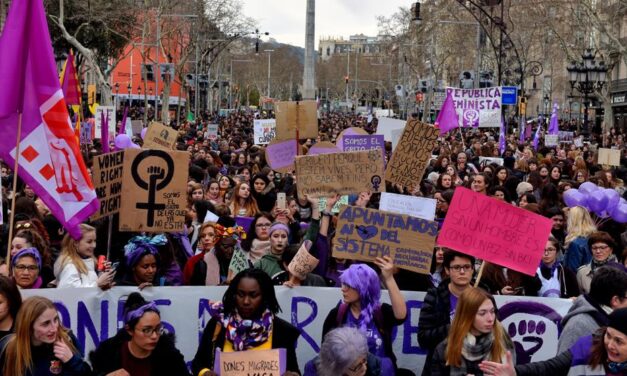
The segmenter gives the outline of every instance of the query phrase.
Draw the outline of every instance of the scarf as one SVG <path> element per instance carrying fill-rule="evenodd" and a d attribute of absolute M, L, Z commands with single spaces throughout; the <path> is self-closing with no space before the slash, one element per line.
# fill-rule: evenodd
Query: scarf
<path fill-rule="evenodd" d="M 244 351 L 259 346 L 267 341 L 273 328 L 273 321 L 274 315 L 267 309 L 263 312 L 260 318 L 252 319 L 242 319 L 237 311 L 231 315 L 225 315 L 222 302 L 215 302 L 209 306 L 209 312 L 212 317 L 220 322 L 226 331 L 226 339 L 233 344 L 233 348 L 237 351 Z"/>
<path fill-rule="evenodd" d="M 540 266 L 540 270 L 544 278 L 551 278 L 554 272 L 560 264 L 559 261 L 555 261 L 551 267 L 550 265 L 550 267 L 546 265 L 541 261 Z"/>
<path fill-rule="evenodd" d="M 492 348 L 494 340 L 494 336 L 492 332 L 488 334 L 476 337 L 469 333 L 465 336 L 462 347 L 462 359 L 460 367 L 451 367 L 450 376 L 466 376 L 468 373 L 466 361 L 476 362 L 487 358 Z"/>
<path fill-rule="evenodd" d="M 627 362 L 620 362 L 622 363 L 614 362 L 608 362 L 608 368 L 611 373 L 616 374 L 620 374 L 623 372 L 627 371 Z"/>
<path fill-rule="evenodd" d="M 597 261 L 593 259 L 595 258 L 592 259 L 590 264 L 591 268 L 591 272 L 594 273 L 596 269 L 605 265 L 609 263 L 610 262 L 616 262 L 617 259 L 616 259 L 615 255 L 611 254 L 606 260 L 602 261 Z"/>
<path fill-rule="evenodd" d="M 250 250 L 249 255 L 249 259 L 254 263 L 262 258 L 266 254 L 270 253 L 270 240 L 263 241 L 258 239 L 253 239 Z"/>
<path fill-rule="evenodd" d="M 219 262 L 215 254 L 215 250 L 211 249 L 210 251 L 206 252 L 203 258 L 207 268 L 206 270 L 205 281 L 205 286 L 219 286 L 221 281 L 220 276 L 220 267 Z"/>

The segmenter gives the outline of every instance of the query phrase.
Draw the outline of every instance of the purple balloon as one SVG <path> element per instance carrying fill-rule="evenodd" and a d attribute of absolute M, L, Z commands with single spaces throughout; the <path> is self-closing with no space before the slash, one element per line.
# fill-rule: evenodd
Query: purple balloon
<path fill-rule="evenodd" d="M 147 128 L 143 128 L 140 134 L 140 135 L 142 139 L 142 141 L 145 137 L 147 130 Z"/>
<path fill-rule="evenodd" d="M 627 204 L 621 204 L 617 206 L 616 206 L 612 212 L 610 214 L 613 220 L 614 219 L 616 222 L 621 223 L 627 223 Z"/>
<path fill-rule="evenodd" d="M 585 182 L 579 186 L 578 190 L 583 193 L 585 194 L 594 192 L 598 190 L 599 188 L 597 185 L 591 182 Z"/>
<path fill-rule="evenodd" d="M 608 198 L 605 196 L 603 191 L 599 191 L 587 194 L 587 200 L 588 208 L 593 212 L 598 214 L 604 211 L 607 207 L 608 202 Z"/>
<path fill-rule="evenodd" d="M 586 208 L 587 198 L 582 192 L 572 188 L 564 192 L 563 197 L 564 201 L 568 207 L 582 206 Z"/>
<path fill-rule="evenodd" d="M 122 150 L 127 148 L 131 146 L 132 142 L 128 135 L 124 134 L 120 134 L 116 136 L 114 140 L 114 144 L 117 150 Z"/>
<path fill-rule="evenodd" d="M 605 211 L 608 212 L 608 215 L 613 211 L 615 207 L 619 205 L 620 203 L 621 198 L 619 194 L 616 190 L 609 188 L 607 188 L 603 190 L 603 195 L 607 197 L 608 202 Z"/>
<path fill-rule="evenodd" d="M 141 148 L 138 144 L 131 142 L 131 146 L 130 144 L 129 148 L 136 149 L 141 149 Z"/>

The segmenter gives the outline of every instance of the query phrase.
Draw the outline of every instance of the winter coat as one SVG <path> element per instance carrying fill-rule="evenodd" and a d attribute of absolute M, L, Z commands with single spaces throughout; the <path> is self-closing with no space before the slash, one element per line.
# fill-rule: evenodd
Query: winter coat
<path fill-rule="evenodd" d="M 446 364 L 446 352 L 448 341 L 448 337 L 437 346 L 432 359 L 429 371 L 429 376 L 450 376 L 451 366 Z M 470 374 L 476 376 L 482 376 L 485 374 L 479 369 L 479 365 L 484 359 L 473 361 L 464 359 L 467 374 Z M 506 350 L 510 351 L 513 357 L 514 365 L 515 363 L 515 353 L 513 343 L 507 334 L 504 332 L 504 341 L 506 346 Z"/>
<path fill-rule="evenodd" d="M 54 265 L 54 272 L 56 279 L 57 288 L 78 287 L 97 287 L 98 276 L 95 270 L 95 260 L 92 258 L 83 259 L 88 271 L 87 275 L 80 273 L 74 264 L 70 261 L 61 267 L 62 258 L 60 257 Z"/>
<path fill-rule="evenodd" d="M 429 289 L 424 299 L 419 318 L 418 329 L 418 342 L 421 348 L 428 351 L 423 370 L 422 375 L 429 375 L 431 366 L 431 361 L 436 348 L 438 344 L 447 338 L 451 322 L 450 319 L 450 292 L 448 288 L 451 279 L 446 279 L 440 283 L 437 287 Z"/>
<path fill-rule="evenodd" d="M 578 268 L 583 265 L 590 263 L 592 259 L 592 255 L 588 245 L 588 241 L 587 237 L 580 237 L 582 236 L 576 238 L 568 244 L 564 257 L 564 265 L 570 269 L 574 272 L 577 272 Z"/>
<path fill-rule="evenodd" d="M 569 349 L 581 337 L 593 334 L 599 327 L 607 325 L 609 320 L 608 315 L 597 302 L 587 295 L 583 295 L 578 297 L 570 308 L 568 312 L 561 321 L 562 328 L 562 332 L 558 342 L 558 349 L 557 353 L 559 354 Z"/>
<path fill-rule="evenodd" d="M 275 255 L 270 252 L 262 257 L 254 266 L 255 268 L 260 269 L 270 276 L 272 278 L 278 274 L 283 271 L 281 264 L 281 255 Z"/>

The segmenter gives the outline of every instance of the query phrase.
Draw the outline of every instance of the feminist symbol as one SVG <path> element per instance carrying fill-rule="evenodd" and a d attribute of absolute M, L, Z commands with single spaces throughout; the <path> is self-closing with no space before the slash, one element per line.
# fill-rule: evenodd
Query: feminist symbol
<path fill-rule="evenodd" d="M 136 203 L 136 209 L 147 209 L 147 226 L 151 228 L 154 224 L 155 211 L 165 209 L 166 204 L 156 204 L 156 192 L 167 186 L 172 179 L 174 172 L 174 162 L 170 155 L 166 152 L 161 150 L 146 150 L 139 154 L 134 160 L 131 167 L 132 177 L 136 184 L 141 188 L 148 191 L 148 200 L 144 203 Z M 149 177 L 148 182 L 144 181 L 139 175 L 139 164 L 145 159 L 151 157 L 159 158 L 165 161 L 167 168 L 167 174 L 162 167 L 152 165 L 148 167 L 147 172 Z"/>

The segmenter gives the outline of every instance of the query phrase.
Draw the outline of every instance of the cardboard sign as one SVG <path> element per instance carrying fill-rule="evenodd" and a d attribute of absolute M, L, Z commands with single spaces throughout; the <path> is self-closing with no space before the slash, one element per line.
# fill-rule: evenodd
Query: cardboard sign
<path fill-rule="evenodd" d="M 574 145 L 577 147 L 582 147 L 584 146 L 583 139 L 584 139 L 583 136 L 578 136 L 580 137 L 574 138 Z"/>
<path fill-rule="evenodd" d="M 438 238 L 438 244 L 511 269 L 530 275 L 535 275 L 547 240 L 550 234 L 552 223 L 550 219 L 461 187 L 457 187 Z"/>
<path fill-rule="evenodd" d="M 390 256 L 394 265 L 401 268 L 423 274 L 429 274 L 435 241 L 438 231 L 438 223 L 405 215 L 351 206 L 346 206 L 341 209 L 338 219 L 336 235 L 333 241 L 333 257 L 366 261 L 371 261 L 377 257 Z"/>
<path fill-rule="evenodd" d="M 214 369 L 219 376 L 250 376 L 254 375 L 279 376 L 283 375 L 286 371 L 287 366 L 286 349 L 260 350 L 239 351 L 231 352 L 223 352 L 217 349 L 215 359 Z"/>
<path fill-rule="evenodd" d="M 312 272 L 316 267 L 319 263 L 319 260 L 309 253 L 312 243 L 310 240 L 305 240 L 292 260 L 288 266 L 289 272 L 300 280 L 304 280 L 308 274 Z"/>
<path fill-rule="evenodd" d="M 121 205 L 122 183 L 123 177 L 124 151 L 119 151 L 115 152 L 99 155 L 94 158 L 92 169 L 92 181 L 98 198 L 100 203 L 99 211 L 91 216 L 91 220 L 96 220 L 105 216 L 111 215 L 119 212 Z"/>
<path fill-rule="evenodd" d="M 254 119 L 254 144 L 259 145 L 265 145 L 269 143 L 276 138 L 276 119 Z"/>
<path fill-rule="evenodd" d="M 341 147 L 343 151 L 352 151 L 375 150 L 381 150 L 382 155 L 384 155 L 385 146 L 384 135 L 347 135 L 342 138 L 343 145 Z"/>
<path fill-rule="evenodd" d="M 80 128 L 80 144 L 83 145 L 88 145 L 92 143 L 92 138 L 93 124 L 88 122 L 82 122 Z"/>
<path fill-rule="evenodd" d="M 296 138 L 296 129 L 300 130 L 298 135 L 299 139 L 314 138 L 318 137 L 317 102 L 314 100 L 303 101 L 275 102 L 276 131 L 276 138 L 280 140 L 290 139 Z"/>
<path fill-rule="evenodd" d="M 545 146 L 557 146 L 559 142 L 559 137 L 557 134 L 553 135 L 548 135 L 548 133 L 545 137 Z"/>
<path fill-rule="evenodd" d="M 95 118 L 95 128 L 94 132 L 95 138 L 101 138 L 102 121 L 102 117 L 101 113 L 105 112 L 104 113 L 106 118 L 107 118 L 109 131 L 109 140 L 113 140 L 115 137 L 117 131 L 116 128 L 117 123 L 116 118 L 116 111 L 114 106 L 98 106 L 96 110 Z"/>
<path fill-rule="evenodd" d="M 144 149 L 155 149 L 171 151 L 175 148 L 178 136 L 178 133 L 174 129 L 157 122 L 152 122 L 149 126 L 145 135 L 143 145 Z"/>
<path fill-rule="evenodd" d="M 387 118 L 379 118 L 376 135 L 377 134 L 385 136 L 383 140 L 393 142 L 394 134 L 398 133 L 402 133 L 402 131 L 406 125 L 406 121 L 397 119 Z"/>
<path fill-rule="evenodd" d="M 237 275 L 240 272 L 249 268 L 249 263 L 245 252 L 238 246 L 236 246 L 229 265 L 229 273 L 233 276 Z"/>
<path fill-rule="evenodd" d="M 288 173 L 294 171 L 294 165 L 297 154 L 297 147 L 298 143 L 295 139 L 293 139 L 283 141 L 273 140 L 266 148 L 265 152 L 267 164 L 274 170 L 283 173 Z"/>
<path fill-rule="evenodd" d="M 616 166 L 620 166 L 620 158 L 621 154 L 620 150 L 614 149 L 602 148 L 598 148 L 598 163 L 604 165 Z"/>
<path fill-rule="evenodd" d="M 374 193 L 385 191 L 385 184 L 383 180 L 384 167 L 382 154 L 378 151 L 373 150 L 360 152 L 346 152 L 331 154 L 324 154 L 312 156 L 300 156 L 296 158 L 297 189 L 299 197 L 306 195 L 313 197 L 326 196 L 336 193 L 342 195 L 370 191 Z"/>
<path fill-rule="evenodd" d="M 337 137 L 335 142 L 336 142 L 337 147 L 341 149 L 343 145 L 343 141 L 342 141 L 344 136 L 353 135 L 368 135 L 368 132 L 361 128 L 357 127 L 351 127 L 344 129 Z"/>
<path fill-rule="evenodd" d="M 559 142 L 568 143 L 573 143 L 574 139 L 574 132 L 568 131 L 559 131 L 558 134 L 558 138 Z"/>
<path fill-rule="evenodd" d="M 183 231 L 184 227 L 187 202 L 187 190 L 188 168 L 190 156 L 187 152 L 155 150 L 126 149 L 124 157 L 123 178 L 124 194 L 121 205 L 119 231 L 171 232 Z"/>
<path fill-rule="evenodd" d="M 339 200 L 336 202 L 331 210 L 331 212 L 335 214 L 339 213 L 341 206 L 346 205 L 348 205 L 349 201 L 349 197 L 346 195 L 342 195 L 344 196 L 340 196 Z M 326 209 L 326 204 L 327 198 L 325 197 L 320 197 L 319 200 L 319 208 L 320 212 L 321 212 Z"/>
<path fill-rule="evenodd" d="M 407 215 L 431 221 L 433 221 L 435 217 L 436 203 L 438 200 L 427 198 L 390 193 L 383 192 L 381 196 L 379 207 L 380 210 Z"/>
<path fill-rule="evenodd" d="M 308 150 L 307 155 L 314 155 L 325 154 L 336 153 L 341 152 L 340 148 L 339 148 L 334 144 L 328 141 L 321 141 L 323 142 L 319 142 L 314 145 Z"/>
<path fill-rule="evenodd" d="M 205 135 L 205 138 L 212 141 L 216 140 L 218 137 L 218 131 L 219 125 L 217 124 L 207 124 Z"/>
<path fill-rule="evenodd" d="M 436 144 L 439 134 L 439 130 L 429 124 L 414 120 L 409 120 L 399 142 L 387 166 L 385 178 L 387 181 L 407 187 L 411 190 L 415 186 L 419 184 L 430 159 L 431 153 Z"/>

